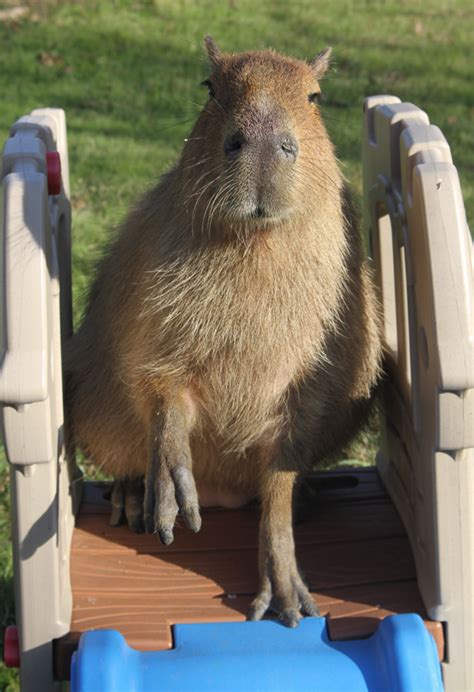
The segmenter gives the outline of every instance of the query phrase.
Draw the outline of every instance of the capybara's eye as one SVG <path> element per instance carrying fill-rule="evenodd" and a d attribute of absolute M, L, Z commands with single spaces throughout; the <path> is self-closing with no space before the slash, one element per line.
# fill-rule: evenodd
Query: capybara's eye
<path fill-rule="evenodd" d="M 205 81 L 201 82 L 201 85 L 207 87 L 208 89 L 209 95 L 211 98 L 215 96 L 215 88 L 213 84 L 208 80 L 203 80 Z"/>
<path fill-rule="evenodd" d="M 315 92 L 308 95 L 308 101 L 311 103 L 319 103 L 321 98 L 321 92 Z"/>

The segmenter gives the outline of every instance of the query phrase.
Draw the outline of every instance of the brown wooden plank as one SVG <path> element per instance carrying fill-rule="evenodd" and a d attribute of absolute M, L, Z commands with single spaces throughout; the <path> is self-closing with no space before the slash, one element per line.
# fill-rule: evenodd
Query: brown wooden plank
<path fill-rule="evenodd" d="M 152 636 L 153 628 L 156 629 L 155 648 L 168 648 L 167 640 L 162 642 L 161 623 L 169 625 L 181 623 L 204 622 L 245 621 L 252 597 L 232 594 L 222 597 L 211 597 L 199 595 L 178 596 L 172 601 L 160 594 L 151 596 L 138 593 L 125 594 L 115 593 L 105 593 L 94 597 L 87 594 L 78 594 L 75 599 L 71 630 L 84 631 L 88 629 L 115 627 L 127 637 L 130 645 L 139 648 Z M 337 598 L 317 593 L 314 597 L 323 615 L 330 613 L 337 606 L 343 605 Z M 146 637 L 139 629 L 144 623 L 146 627 Z M 365 610 L 370 610 L 372 606 L 365 606 Z M 359 604 L 356 604 L 357 613 L 360 609 Z M 352 612 L 349 606 L 345 613 Z"/>
<path fill-rule="evenodd" d="M 197 536 L 184 527 L 178 525 L 175 530 L 175 541 L 169 546 L 163 546 L 156 536 L 132 533 L 126 526 L 111 527 L 105 514 L 87 514 L 80 517 L 73 536 L 72 551 L 93 551 L 122 552 L 131 551 L 139 553 L 158 554 L 187 551 L 256 548 L 258 541 L 258 526 L 259 514 L 257 508 L 246 508 L 239 510 L 204 510 L 201 532 Z M 392 504 L 384 499 L 363 503 L 327 503 L 315 509 L 313 518 L 297 526 L 295 532 L 296 542 L 300 545 L 367 540 L 378 537 L 404 536 L 404 528 Z"/>
<path fill-rule="evenodd" d="M 166 593 L 170 596 L 182 594 L 200 594 L 219 595 L 229 592 L 249 593 L 255 591 L 257 579 L 256 551 L 237 551 L 172 553 L 166 556 L 145 554 L 89 553 L 83 551 L 72 556 L 71 561 L 71 579 L 73 591 L 91 593 L 138 591 L 152 593 Z"/>
<path fill-rule="evenodd" d="M 183 593 L 209 593 L 215 595 L 230 593 L 254 593 L 258 583 L 256 550 L 219 551 L 171 553 L 158 555 L 91 551 L 79 551 L 71 556 L 71 578 L 73 591 L 96 593 L 114 591 L 135 591 L 176 594 Z M 399 537 L 372 540 L 367 542 L 328 544 L 297 551 L 304 574 L 313 589 L 415 578 L 415 570 L 407 540 Z"/>
<path fill-rule="evenodd" d="M 208 595 L 178 595 L 172 600 L 164 594 L 144 594 L 136 591 L 124 593 L 116 592 L 108 592 L 93 596 L 86 593 L 77 593 L 75 597 L 72 626 L 73 630 L 84 630 L 89 628 L 108 627 L 112 620 L 122 633 L 133 624 L 133 619 L 138 618 L 140 622 L 145 618 L 149 625 L 164 622 L 170 624 L 184 622 L 243 620 L 248 610 L 251 596 L 231 594 L 224 597 L 216 597 Z M 424 610 L 415 580 L 396 582 L 329 589 L 325 592 L 313 592 L 313 596 L 323 615 L 328 615 L 332 618 L 339 618 L 379 609 L 392 612 L 418 612 L 424 616 Z"/>
<path fill-rule="evenodd" d="M 379 583 L 356 584 L 335 588 L 322 589 L 317 593 L 327 597 L 335 602 L 358 602 L 369 608 L 378 607 L 397 612 L 418 612 L 423 618 L 427 617 L 415 578 L 402 581 L 390 581 Z"/>
<path fill-rule="evenodd" d="M 411 579 L 417 577 L 409 545 L 407 539 L 402 537 L 391 537 L 358 542 L 339 543 L 323 545 L 308 549 L 297 550 L 301 566 L 306 579 L 312 590 L 318 591 L 325 588 Z"/>

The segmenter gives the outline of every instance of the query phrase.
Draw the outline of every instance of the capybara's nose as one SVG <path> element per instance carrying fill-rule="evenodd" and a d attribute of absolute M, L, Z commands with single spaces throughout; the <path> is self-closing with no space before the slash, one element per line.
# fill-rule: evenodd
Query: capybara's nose
<path fill-rule="evenodd" d="M 299 150 L 297 141 L 290 133 L 284 133 L 279 135 L 275 138 L 276 150 L 277 155 L 282 158 L 291 162 L 295 161 L 298 155 Z"/>
<path fill-rule="evenodd" d="M 251 146 L 252 149 L 258 148 L 266 151 L 266 153 L 274 156 L 278 159 L 282 159 L 293 163 L 296 159 L 298 154 L 298 144 L 294 137 L 288 133 L 280 133 L 267 137 L 256 137 L 254 141 L 248 139 L 241 133 L 237 131 L 227 136 L 224 141 L 224 152 L 227 158 L 231 160 L 236 159 L 242 154 L 247 146 Z"/>

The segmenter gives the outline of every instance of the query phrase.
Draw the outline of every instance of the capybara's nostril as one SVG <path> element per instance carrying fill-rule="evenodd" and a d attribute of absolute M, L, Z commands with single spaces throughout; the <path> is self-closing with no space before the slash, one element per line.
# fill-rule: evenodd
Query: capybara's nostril
<path fill-rule="evenodd" d="M 225 155 L 229 158 L 236 158 L 240 154 L 242 147 L 244 143 L 244 139 L 241 133 L 236 132 L 225 137 L 224 145 L 224 149 Z"/>
<path fill-rule="evenodd" d="M 297 157 L 299 149 L 295 138 L 288 134 L 282 134 L 277 139 L 277 150 L 279 155 L 284 158 L 290 161 L 295 161 Z"/>

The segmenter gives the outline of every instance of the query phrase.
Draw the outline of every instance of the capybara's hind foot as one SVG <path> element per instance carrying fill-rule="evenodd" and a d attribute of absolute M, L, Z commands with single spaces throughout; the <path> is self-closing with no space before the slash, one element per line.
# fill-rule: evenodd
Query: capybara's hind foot
<path fill-rule="evenodd" d="M 303 614 L 314 617 L 320 615 L 319 610 L 297 570 L 295 562 L 292 570 L 273 572 L 269 570 L 263 576 L 260 592 L 252 602 L 248 619 L 254 621 L 260 620 L 268 610 L 273 611 L 286 626 L 293 628 L 297 626 Z"/>
<path fill-rule="evenodd" d="M 145 529 L 143 514 L 144 490 L 144 481 L 142 477 L 141 478 L 125 479 L 115 481 L 111 496 L 112 510 L 110 521 L 110 526 L 119 526 L 126 519 L 128 525 L 131 530 L 137 533 L 143 533 Z"/>

